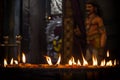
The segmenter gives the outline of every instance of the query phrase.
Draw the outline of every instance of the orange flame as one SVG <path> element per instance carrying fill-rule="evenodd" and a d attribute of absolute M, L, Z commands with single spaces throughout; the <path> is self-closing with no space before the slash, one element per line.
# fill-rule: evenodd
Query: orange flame
<path fill-rule="evenodd" d="M 56 65 L 59 65 L 61 60 L 61 54 L 59 54 L 59 57 L 57 62 Z"/>
<path fill-rule="evenodd" d="M 13 65 L 13 63 L 18 64 L 18 61 L 13 59 L 12 57 L 10 64 L 11 65 Z"/>
<path fill-rule="evenodd" d="M 102 60 L 100 66 L 105 66 L 106 62 L 105 64 L 105 60 L 106 59 Z"/>
<path fill-rule="evenodd" d="M 26 58 L 24 53 L 22 53 L 22 62 L 25 63 L 26 63 Z"/>
<path fill-rule="evenodd" d="M 5 68 L 8 64 L 6 59 L 4 59 L 4 66 Z"/>
<path fill-rule="evenodd" d="M 70 65 L 72 65 L 73 61 L 72 63 L 72 59 L 70 59 L 68 63 Z"/>
<path fill-rule="evenodd" d="M 10 64 L 13 65 L 13 59 L 12 57 Z"/>
<path fill-rule="evenodd" d="M 109 55 L 109 51 L 107 51 L 107 57 L 111 56 Z"/>
<path fill-rule="evenodd" d="M 82 54 L 83 62 L 83 66 L 87 66 L 88 64 L 87 60 L 85 59 L 83 55 Z"/>
<path fill-rule="evenodd" d="M 78 58 L 77 65 L 81 66 L 80 60 Z"/>
<path fill-rule="evenodd" d="M 15 62 L 13 63 L 18 64 L 18 61 L 16 60 L 13 61 Z"/>
<path fill-rule="evenodd" d="M 48 64 L 51 65 L 53 65 L 50 57 L 49 56 L 45 56 Z"/>
<path fill-rule="evenodd" d="M 112 60 L 108 60 L 110 61 L 106 62 L 106 66 L 112 66 Z"/>
<path fill-rule="evenodd" d="M 74 57 L 72 56 L 68 63 L 70 65 L 76 65 L 76 63 Z"/>
<path fill-rule="evenodd" d="M 114 61 L 114 67 L 117 63 L 116 62 L 116 58 Z"/>
<path fill-rule="evenodd" d="M 93 62 L 93 66 L 97 66 L 98 64 L 98 63 L 97 59 L 95 55 L 93 55 L 92 58 Z"/>
<path fill-rule="evenodd" d="M 72 57 L 72 61 L 73 65 L 77 65 L 76 64 L 74 57 Z"/>

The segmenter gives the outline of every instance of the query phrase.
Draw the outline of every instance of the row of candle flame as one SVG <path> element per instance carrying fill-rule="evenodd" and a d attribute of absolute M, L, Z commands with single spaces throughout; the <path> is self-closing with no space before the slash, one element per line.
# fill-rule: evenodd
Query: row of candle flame
<path fill-rule="evenodd" d="M 75 60 L 73 56 L 69 59 L 68 64 L 70 66 L 74 65 L 79 66 L 89 66 L 88 62 L 87 61 L 82 54 L 83 62 L 83 63 L 82 65 L 79 59 L 78 59 L 76 63 Z M 101 64 L 99 66 L 116 66 L 117 64 L 117 63 L 116 59 L 112 60 L 110 60 L 106 61 L 104 58 L 101 62 Z M 60 65 L 61 59 L 61 55 L 60 53 L 57 61 L 56 64 L 53 64 L 51 58 L 49 56 L 45 56 L 46 60 L 48 64 L 48 65 L 52 66 L 50 65 Z M 10 62 L 10 64 L 8 64 L 7 59 L 4 59 L 4 67 L 7 67 L 7 65 L 19 64 L 18 60 L 14 60 L 13 57 Z M 92 57 L 92 62 L 93 62 L 92 66 L 98 66 L 98 61 L 97 60 L 96 56 L 94 54 Z M 26 61 L 26 57 L 24 53 L 22 53 L 22 63 L 24 63 L 25 65 Z M 109 51 L 107 51 L 107 57 L 109 57 Z"/>
<path fill-rule="evenodd" d="M 13 57 L 10 62 L 10 65 L 17 64 L 19 64 L 18 60 L 14 60 Z M 24 53 L 22 53 L 22 63 L 26 63 L 26 57 Z M 6 66 L 9 65 L 6 58 L 5 60 L 4 58 L 4 67 L 8 67 Z"/>

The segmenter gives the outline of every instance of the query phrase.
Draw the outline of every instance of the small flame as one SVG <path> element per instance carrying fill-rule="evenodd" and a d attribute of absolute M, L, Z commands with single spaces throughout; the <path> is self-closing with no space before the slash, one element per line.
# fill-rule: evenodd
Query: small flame
<path fill-rule="evenodd" d="M 107 51 L 107 57 L 111 56 L 109 55 L 109 51 Z"/>
<path fill-rule="evenodd" d="M 70 65 L 72 65 L 73 61 L 72 63 L 72 59 L 70 59 L 68 63 Z"/>
<path fill-rule="evenodd" d="M 26 63 L 26 58 L 24 53 L 22 53 L 22 62 L 25 63 Z"/>
<path fill-rule="evenodd" d="M 15 62 L 13 63 L 18 64 L 18 61 L 16 60 L 13 61 Z"/>
<path fill-rule="evenodd" d="M 105 60 L 106 59 L 102 60 L 100 66 L 105 66 Z"/>
<path fill-rule="evenodd" d="M 110 61 L 106 62 L 106 66 L 112 66 L 112 60 L 108 60 Z"/>
<path fill-rule="evenodd" d="M 61 54 L 59 54 L 59 56 L 58 60 L 56 64 L 59 65 L 61 60 Z"/>
<path fill-rule="evenodd" d="M 70 65 L 76 65 L 76 63 L 74 57 L 72 56 L 68 63 Z"/>
<path fill-rule="evenodd" d="M 50 57 L 49 56 L 45 56 L 48 64 L 51 65 L 53 65 Z"/>
<path fill-rule="evenodd" d="M 83 55 L 82 54 L 83 62 L 83 66 L 87 66 L 88 64 L 87 60 L 85 59 Z"/>
<path fill-rule="evenodd" d="M 77 65 L 80 65 L 81 66 L 80 60 L 78 58 Z"/>
<path fill-rule="evenodd" d="M 114 67 L 116 64 L 116 58 L 114 61 Z"/>
<path fill-rule="evenodd" d="M 8 64 L 6 59 L 4 59 L 4 66 L 5 68 Z"/>
<path fill-rule="evenodd" d="M 13 59 L 12 57 L 10 64 L 13 65 Z"/>
<path fill-rule="evenodd" d="M 92 58 L 93 62 L 93 66 L 97 66 L 98 64 L 98 63 L 97 59 L 95 55 L 93 55 Z"/>
<path fill-rule="evenodd" d="M 72 61 L 73 65 L 77 65 L 76 64 L 74 57 L 72 57 Z"/>

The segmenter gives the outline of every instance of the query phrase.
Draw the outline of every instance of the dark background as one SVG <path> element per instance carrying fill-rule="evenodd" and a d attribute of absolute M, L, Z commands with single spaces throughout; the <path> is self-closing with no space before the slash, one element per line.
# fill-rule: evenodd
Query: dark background
<path fill-rule="evenodd" d="M 0 0 L 0 42 L 3 43 L 3 36 L 8 35 L 9 35 L 14 38 L 15 35 L 20 34 L 21 34 L 23 38 L 22 43 L 22 51 L 26 53 L 28 58 L 29 58 L 29 62 L 34 63 L 38 63 L 43 61 L 43 56 L 40 56 L 46 54 L 45 31 L 45 25 L 46 27 L 45 18 L 45 5 L 46 1 L 50 1 L 48 0 L 30 0 L 30 3 L 29 0 L 24 0 L 19 3 L 21 5 L 17 8 L 19 8 L 20 13 L 17 13 L 18 15 L 17 19 L 20 19 L 19 24 L 20 22 L 20 25 L 16 25 L 17 27 L 17 30 L 12 29 L 15 28 L 16 28 L 15 25 L 13 28 L 11 24 L 12 22 L 14 26 L 15 21 L 14 19 L 16 19 L 16 15 L 15 14 L 11 14 L 15 12 L 15 3 L 13 3 L 19 1 L 17 0 L 11 0 L 10 2 L 6 0 Z M 120 18 L 119 9 L 119 2 L 115 0 L 100 0 L 96 2 L 98 2 L 103 12 L 103 16 L 105 25 L 107 32 L 107 42 L 106 49 L 110 51 L 110 56 L 112 56 L 112 58 L 116 58 L 120 60 L 120 56 L 119 41 L 120 41 L 119 36 L 120 33 L 119 28 L 120 23 L 119 16 Z M 5 53 L 4 52 L 4 47 L 0 47 L 0 61 L 3 62 L 3 57 Z M 14 42 L 13 38 L 11 42 Z M 15 33 L 10 33 L 12 31 Z M 79 2 L 83 2 L 85 1 L 81 1 Z M 11 21 L 12 20 L 14 21 Z"/>
<path fill-rule="evenodd" d="M 30 63 L 43 63 L 44 61 L 43 56 L 41 55 L 45 55 L 46 50 L 45 35 L 45 24 L 46 26 L 44 15 L 45 17 L 45 1 L 50 1 L 48 0 L 30 0 L 30 3 L 29 0 L 0 0 L 0 44 L 4 43 L 3 36 L 8 35 L 11 37 L 11 38 L 10 42 L 12 43 L 16 42 L 14 40 L 14 36 L 18 34 L 22 35 L 23 39 L 22 40 L 22 51 L 25 52 L 28 59 Z M 119 2 L 115 0 L 97 0 L 101 7 L 102 8 L 104 21 L 107 32 L 107 42 L 106 49 L 110 51 L 110 57 L 119 59 L 120 62 L 120 55 L 119 40 L 120 42 L 119 35 L 120 34 L 119 27 L 120 25 Z M 27 71 L 27 69 L 23 70 L 25 69 L 20 70 L 18 69 L 10 69 L 10 70 L 6 68 L 0 68 L 0 77 L 4 79 L 14 79 L 14 80 L 19 78 L 20 79 L 38 79 L 46 80 L 45 79 L 53 80 L 58 80 L 58 76 L 59 78 L 59 80 L 61 80 L 65 77 L 65 78 L 69 79 L 71 77 L 71 73 L 66 73 L 65 75 L 67 75 L 69 76 L 63 77 L 64 73 L 60 73 L 63 75 L 61 76 L 57 74 L 51 74 L 51 72 L 47 73 L 47 71 L 44 73 L 40 73 L 39 70 L 33 70 L 31 69 Z M 101 73 L 100 71 L 100 79 L 105 80 L 119 80 L 117 74 L 119 74 L 119 72 L 116 68 L 114 71 L 113 69 L 113 73 L 111 72 L 104 73 L 104 69 Z M 86 80 L 86 73 L 83 72 L 78 74 L 73 74 L 73 79 L 79 80 L 78 78 L 83 79 L 81 80 Z M 5 51 L 6 51 L 5 47 L 0 47 L 0 64 L 3 63 L 3 59 L 5 56 Z M 23 1 L 19 3 L 21 5 L 19 6 L 15 5 L 15 2 L 20 2 L 18 1 Z M 16 22 L 19 23 L 21 24 L 15 26 L 16 20 L 21 20 Z M 16 6 L 20 9 L 17 9 L 19 13 L 16 14 L 16 11 L 17 12 L 15 8 Z M 95 75 L 94 75 L 91 80 L 97 80 L 93 78 L 97 76 Z M 85 2 L 81 0 L 80 2 Z M 16 74 L 11 74 L 11 73 L 15 73 Z M 112 70 L 107 70 L 110 71 Z"/>

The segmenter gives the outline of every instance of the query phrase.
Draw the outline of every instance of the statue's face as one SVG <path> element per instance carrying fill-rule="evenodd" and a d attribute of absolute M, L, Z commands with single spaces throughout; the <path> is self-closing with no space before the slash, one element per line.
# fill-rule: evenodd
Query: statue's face
<path fill-rule="evenodd" d="M 95 7 L 91 4 L 86 4 L 86 14 L 89 15 L 93 13 L 95 13 Z"/>

